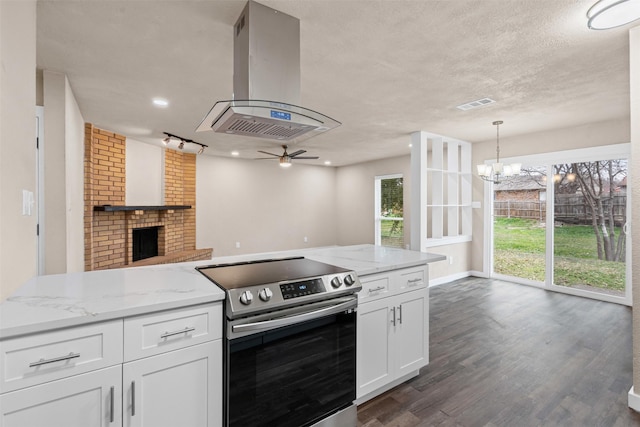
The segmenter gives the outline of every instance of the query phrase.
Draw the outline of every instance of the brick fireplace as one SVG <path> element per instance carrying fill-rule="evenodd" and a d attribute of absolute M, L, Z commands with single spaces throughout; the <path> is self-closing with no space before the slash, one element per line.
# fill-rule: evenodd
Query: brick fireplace
<path fill-rule="evenodd" d="M 211 259 L 212 249 L 195 249 L 195 216 L 196 212 L 195 189 L 195 154 L 178 152 L 174 150 L 165 149 L 165 201 L 163 206 L 125 206 L 126 171 L 126 140 L 124 136 L 97 128 L 87 122 L 85 126 L 85 205 L 84 209 L 85 247 L 85 271 L 132 266 Z M 133 230 L 157 226 L 157 243 L 158 255 L 133 262 Z"/>

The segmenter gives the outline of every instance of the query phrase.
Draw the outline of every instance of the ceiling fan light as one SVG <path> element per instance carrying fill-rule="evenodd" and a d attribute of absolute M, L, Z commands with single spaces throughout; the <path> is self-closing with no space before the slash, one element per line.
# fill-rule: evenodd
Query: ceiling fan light
<path fill-rule="evenodd" d="M 618 27 L 640 19 L 640 0 L 599 0 L 587 11 L 588 23 L 588 28 L 596 30 L 603 30 Z"/>
<path fill-rule="evenodd" d="M 280 164 L 279 162 L 280 167 L 287 168 L 291 166 L 293 164 L 287 159 L 280 159 Z"/>

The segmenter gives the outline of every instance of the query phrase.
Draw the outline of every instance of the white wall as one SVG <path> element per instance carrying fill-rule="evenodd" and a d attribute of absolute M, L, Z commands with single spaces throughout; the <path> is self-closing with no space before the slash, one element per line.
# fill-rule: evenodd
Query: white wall
<path fill-rule="evenodd" d="M 84 188 L 83 158 L 84 152 L 84 121 L 66 76 L 62 74 L 45 70 L 43 74 L 44 136 L 41 146 L 41 153 L 44 157 L 44 208 L 45 220 L 42 227 L 45 250 L 45 274 L 53 274 L 84 270 L 84 204 L 83 200 Z M 33 84 L 35 88 L 35 68 Z"/>
<path fill-rule="evenodd" d="M 164 205 L 164 148 L 135 140 L 127 138 L 126 143 L 126 177 L 125 204 L 132 206 L 143 206 Z"/>
<path fill-rule="evenodd" d="M 67 78 L 65 76 L 65 163 L 66 211 L 67 249 L 66 272 L 77 272 L 84 271 L 84 120 Z"/>
<path fill-rule="evenodd" d="M 0 1 L 0 201 L 0 300 L 4 300 L 9 294 L 28 279 L 36 274 L 36 216 L 22 216 L 22 189 L 36 192 L 35 107 L 36 28 L 36 2 L 31 0 L 23 1 Z"/>
<path fill-rule="evenodd" d="M 409 243 L 410 235 L 410 197 L 411 193 L 410 156 L 397 157 L 337 168 L 336 207 L 338 213 L 337 236 L 339 245 L 347 245 L 368 243 L 373 244 L 375 240 L 375 222 L 374 218 L 375 202 L 374 184 L 376 176 L 396 174 L 403 174 L 404 223 L 405 245 Z"/>
<path fill-rule="evenodd" d="M 336 173 L 334 168 L 295 164 L 287 169 L 279 167 L 277 161 L 259 161 L 216 157 L 203 155 L 196 158 L 196 247 L 201 248 L 213 247 L 215 257 L 219 256 L 332 245 L 337 243 L 336 232 L 338 223 L 348 212 L 346 208 L 336 209 L 335 197 Z M 236 248 L 236 242 L 240 242 L 240 248 Z"/>

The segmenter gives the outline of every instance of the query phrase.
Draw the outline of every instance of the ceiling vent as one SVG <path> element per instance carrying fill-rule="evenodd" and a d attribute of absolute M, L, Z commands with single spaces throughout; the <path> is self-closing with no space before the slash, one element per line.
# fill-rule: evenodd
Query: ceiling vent
<path fill-rule="evenodd" d="M 477 100 L 473 101 L 460 105 L 459 105 L 455 108 L 465 111 L 485 106 L 497 102 L 489 98 L 484 98 Z"/>

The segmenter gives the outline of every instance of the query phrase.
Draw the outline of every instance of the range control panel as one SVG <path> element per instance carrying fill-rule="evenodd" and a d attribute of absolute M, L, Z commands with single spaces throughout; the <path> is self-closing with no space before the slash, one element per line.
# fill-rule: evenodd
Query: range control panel
<path fill-rule="evenodd" d="M 355 272 L 328 275 L 300 280 L 265 284 L 254 286 L 234 289 L 227 291 L 227 317 L 236 318 L 258 313 L 277 310 L 286 307 L 334 297 L 343 294 L 349 294 L 357 292 L 361 289 L 361 284 Z"/>

